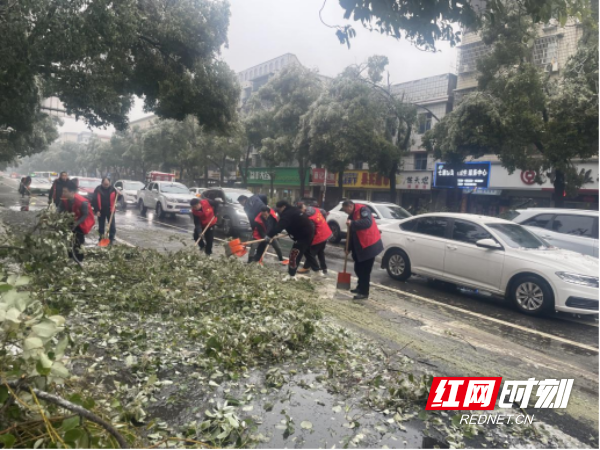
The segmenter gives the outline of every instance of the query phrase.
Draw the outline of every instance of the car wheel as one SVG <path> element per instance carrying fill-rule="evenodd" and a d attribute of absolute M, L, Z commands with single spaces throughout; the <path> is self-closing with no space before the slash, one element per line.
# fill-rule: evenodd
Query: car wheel
<path fill-rule="evenodd" d="M 520 312 L 530 315 L 539 315 L 554 308 L 554 295 L 552 290 L 546 281 L 537 276 L 531 275 L 526 275 L 516 279 L 511 283 L 510 288 L 509 295 L 514 304 Z"/>
<path fill-rule="evenodd" d="M 329 242 L 334 243 L 339 243 L 342 239 L 341 235 L 341 231 L 339 226 L 335 221 L 334 223 L 333 221 L 328 223 L 329 226 L 332 232 L 332 236 L 329 238 Z"/>
<path fill-rule="evenodd" d="M 165 213 L 160 202 L 157 202 L 156 211 L 157 217 L 160 219 L 164 219 L 165 215 Z"/>
<path fill-rule="evenodd" d="M 143 200 L 140 200 L 138 206 L 139 206 L 139 210 L 142 215 L 142 216 L 146 216 L 147 210 L 147 209 L 144 205 L 144 204 Z"/>
<path fill-rule="evenodd" d="M 411 275 L 411 267 L 408 255 L 402 250 L 398 249 L 394 249 L 386 256 L 384 265 L 389 276 L 394 279 L 400 281 L 406 281 Z"/>
<path fill-rule="evenodd" d="M 225 235 L 227 237 L 232 235 L 232 232 L 231 219 L 227 217 L 225 217 L 224 219 L 223 217 L 223 222 L 222 226 L 223 232 Z"/>

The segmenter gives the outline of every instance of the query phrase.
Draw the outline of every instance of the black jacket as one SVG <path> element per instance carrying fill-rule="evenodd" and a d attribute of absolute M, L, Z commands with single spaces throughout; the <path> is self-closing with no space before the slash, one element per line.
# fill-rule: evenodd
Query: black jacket
<path fill-rule="evenodd" d="M 352 252 L 353 260 L 360 262 L 374 258 L 383 251 L 383 245 L 381 239 L 380 239 L 371 246 L 364 248 L 361 246 L 356 232 L 358 230 L 368 229 L 374 220 L 370 211 L 366 206 L 361 212 L 361 218 L 357 220 L 352 220 L 352 214 L 348 215 L 348 220 L 352 221 L 350 229 L 351 239 L 350 237 L 349 246 Z"/>
<path fill-rule="evenodd" d="M 70 180 L 64 181 L 59 178 L 57 178 L 53 183 L 51 188 L 49 194 L 48 204 L 54 202 L 57 207 L 61 202 L 62 191 L 65 184 Z"/>
<path fill-rule="evenodd" d="M 252 229 L 255 227 L 255 219 L 257 215 L 261 212 L 262 207 L 266 206 L 266 203 L 264 202 L 265 196 L 260 194 L 255 194 L 246 200 L 246 202 L 244 205 L 244 210 L 248 217 Z"/>
<path fill-rule="evenodd" d="M 311 244 L 313 239 L 315 230 L 313 222 L 297 208 L 289 206 L 285 208 L 285 210 L 279 214 L 279 221 L 275 228 L 269 231 L 268 236 L 272 237 L 280 233 L 285 230 L 294 241 Z"/>
<path fill-rule="evenodd" d="M 110 215 L 112 211 L 111 208 L 111 202 L 110 197 L 112 193 L 115 193 L 115 197 L 114 201 L 117 201 L 117 193 L 116 189 L 112 186 L 105 188 L 100 184 L 95 190 L 92 197 L 92 207 L 95 213 L 100 212 L 104 215 Z M 101 208 L 99 207 L 98 202 L 98 195 L 100 195 Z"/>

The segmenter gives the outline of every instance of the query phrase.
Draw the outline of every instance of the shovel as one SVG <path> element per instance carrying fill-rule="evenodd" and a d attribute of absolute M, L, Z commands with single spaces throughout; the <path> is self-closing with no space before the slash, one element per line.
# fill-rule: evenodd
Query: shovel
<path fill-rule="evenodd" d="M 269 248 L 270 244 L 267 244 L 259 261 L 259 265 L 263 265 L 263 259 Z M 273 238 L 275 239 L 279 239 L 279 238 L 287 236 L 287 234 L 282 234 L 275 237 Z M 289 260 L 287 260 L 287 264 L 289 264 Z M 285 265 L 286 263 L 284 260 L 283 264 Z"/>
<path fill-rule="evenodd" d="M 254 240 L 253 241 L 241 242 L 239 238 L 229 241 L 227 246 L 225 246 L 226 256 L 228 257 L 234 255 L 239 257 L 243 256 L 247 253 L 246 246 L 247 245 L 264 241 L 264 239 Z"/>
<path fill-rule="evenodd" d="M 199 237 L 195 242 L 195 246 L 197 246 L 200 241 L 203 237 L 205 233 L 209 228 L 211 225 L 213 221 L 213 220 L 217 218 L 217 216 L 213 216 L 213 217 L 209 222 L 202 232 Z"/>
<path fill-rule="evenodd" d="M 105 232 L 101 240 L 99 241 L 98 246 L 101 247 L 108 247 L 110 243 L 110 241 Z M 110 229 L 114 215 L 119 194 L 117 193 L 116 198 L 115 196 L 115 201 L 108 224 L 108 229 L 110 233 Z"/>
<path fill-rule="evenodd" d="M 350 227 L 348 227 L 347 232 L 345 251 L 345 255 L 343 272 L 338 273 L 337 285 L 337 289 L 350 290 L 351 286 L 351 274 L 346 272 L 347 266 L 348 257 L 349 241 L 351 237 L 350 234 Z"/>

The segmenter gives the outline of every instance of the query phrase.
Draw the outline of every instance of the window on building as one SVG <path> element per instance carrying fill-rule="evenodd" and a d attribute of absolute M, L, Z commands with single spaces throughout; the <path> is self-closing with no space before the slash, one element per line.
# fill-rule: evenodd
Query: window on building
<path fill-rule="evenodd" d="M 414 156 L 414 169 L 417 170 L 427 170 L 427 153 L 416 153 Z"/>
<path fill-rule="evenodd" d="M 432 115 L 429 113 L 425 114 L 420 114 L 419 117 L 419 134 L 423 134 L 427 131 L 431 129 L 432 123 Z"/>
<path fill-rule="evenodd" d="M 545 36 L 547 37 L 542 37 L 535 40 L 534 49 L 534 64 L 545 67 L 557 61 L 558 53 L 558 47 L 557 36 Z"/>
<path fill-rule="evenodd" d="M 469 44 L 465 44 L 459 47 L 458 58 L 458 73 L 474 72 L 476 69 L 476 64 L 477 60 L 486 55 L 491 51 L 491 47 L 483 43 L 483 41 L 479 41 Z"/>

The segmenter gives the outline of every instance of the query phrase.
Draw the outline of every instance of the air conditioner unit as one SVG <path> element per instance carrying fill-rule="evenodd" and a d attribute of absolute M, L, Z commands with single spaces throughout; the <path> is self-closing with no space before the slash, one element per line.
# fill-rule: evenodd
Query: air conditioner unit
<path fill-rule="evenodd" d="M 552 72 L 558 72 L 559 68 L 558 67 L 558 62 L 554 61 L 551 64 L 551 68 Z"/>

